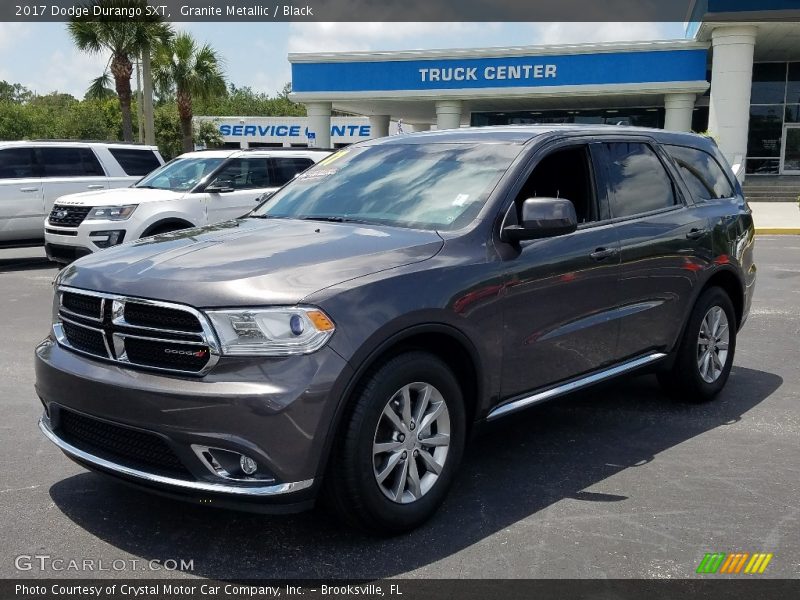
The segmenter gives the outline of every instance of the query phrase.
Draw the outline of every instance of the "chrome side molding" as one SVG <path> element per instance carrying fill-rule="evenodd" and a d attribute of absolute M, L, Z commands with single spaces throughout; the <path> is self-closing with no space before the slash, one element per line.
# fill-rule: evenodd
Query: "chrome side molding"
<path fill-rule="evenodd" d="M 311 487 L 315 480 L 311 479 L 302 481 L 262 486 L 240 486 L 178 479 L 145 472 L 112 462 L 84 451 L 70 444 L 56 435 L 44 420 L 40 418 L 39 426 L 44 435 L 64 452 L 68 455 L 88 464 L 113 473 L 142 480 L 147 482 L 200 493 L 213 493 L 240 496 L 263 497 L 274 496 L 298 491 Z"/>
<path fill-rule="evenodd" d="M 528 407 L 614 377 L 665 358 L 667 354 L 658 352 L 643 356 L 572 381 L 536 393 L 532 395 L 507 402 L 494 408 L 485 419 L 490 421 Z"/>

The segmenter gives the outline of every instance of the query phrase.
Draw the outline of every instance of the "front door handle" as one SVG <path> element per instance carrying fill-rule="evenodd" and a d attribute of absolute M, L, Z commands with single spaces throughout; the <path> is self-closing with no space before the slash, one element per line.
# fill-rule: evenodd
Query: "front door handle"
<path fill-rule="evenodd" d="M 39 188 L 37 187 L 21 187 L 20 190 L 22 192 L 35 192 L 39 191 Z"/>
<path fill-rule="evenodd" d="M 101 184 L 89 184 L 91 185 L 87 185 L 87 189 L 93 189 L 91 190 L 98 189 L 105 189 L 105 186 Z"/>
<path fill-rule="evenodd" d="M 704 228 L 693 228 L 686 234 L 686 238 L 693 240 L 698 239 L 705 235 L 709 231 Z"/>
<path fill-rule="evenodd" d="M 615 255 L 619 252 L 617 248 L 606 248 L 600 247 L 590 254 L 590 256 L 593 260 L 600 261 Z"/>

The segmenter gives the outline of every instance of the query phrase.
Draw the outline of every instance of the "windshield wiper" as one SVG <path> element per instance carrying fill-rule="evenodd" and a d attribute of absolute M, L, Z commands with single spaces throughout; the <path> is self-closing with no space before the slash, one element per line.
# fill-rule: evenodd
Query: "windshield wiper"
<path fill-rule="evenodd" d="M 368 223 L 365 220 L 347 217 L 332 215 L 326 216 L 310 216 L 302 217 L 301 220 L 318 221 L 328 222 L 349 223 Z"/>

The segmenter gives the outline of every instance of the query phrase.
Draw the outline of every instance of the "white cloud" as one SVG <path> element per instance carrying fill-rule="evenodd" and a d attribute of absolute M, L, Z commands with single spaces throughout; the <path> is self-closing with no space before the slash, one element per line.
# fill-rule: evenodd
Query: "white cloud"
<path fill-rule="evenodd" d="M 629 41 L 639 41 L 663 39 L 669 37 L 666 32 L 665 24 L 648 22 L 569 22 L 555 22 L 551 23 L 532 23 L 533 33 L 530 44 L 535 45 L 568 44 Z"/>
<path fill-rule="evenodd" d="M 16 45 L 30 34 L 30 28 L 27 23 L 22 23 L 0 22 L 0 50 L 6 50 L 15 47 Z"/>
<path fill-rule="evenodd" d="M 447 47 L 453 44 L 462 45 L 459 41 L 467 34 L 499 28 L 499 23 L 444 23 L 398 22 L 333 23 L 323 22 L 314 23 L 292 23 L 289 29 L 288 52 L 327 52 L 350 51 L 389 50 Z"/>
<path fill-rule="evenodd" d="M 78 98 L 82 98 L 93 79 L 102 74 L 106 66 L 108 59 L 107 55 L 88 54 L 73 48 L 66 51 L 56 50 L 48 56 L 41 58 L 38 65 L 28 73 L 28 79 L 22 82 L 25 86 L 39 94 L 45 94 L 55 91 L 68 93 Z M 135 88 L 135 74 L 131 84 Z"/>

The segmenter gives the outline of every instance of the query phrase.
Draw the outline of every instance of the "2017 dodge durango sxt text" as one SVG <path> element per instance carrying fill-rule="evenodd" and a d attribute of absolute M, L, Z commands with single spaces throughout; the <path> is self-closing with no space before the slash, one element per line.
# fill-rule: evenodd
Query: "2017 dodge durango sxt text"
<path fill-rule="evenodd" d="M 752 218 L 739 186 L 713 142 L 701 136 L 631 128 L 507 127 L 442 131 L 373 140 L 337 152 L 290 182 L 246 218 L 136 241 L 75 262 L 57 276 L 52 334 L 36 350 L 36 389 L 46 408 L 40 429 L 71 458 L 85 466 L 162 493 L 206 503 L 280 511 L 303 509 L 322 496 L 348 521 L 372 530 L 397 531 L 417 526 L 437 509 L 452 481 L 470 433 L 483 422 L 618 375 L 644 369 L 655 370 L 666 387 L 690 402 L 711 399 L 725 385 L 733 359 L 737 332 L 748 315 L 755 279 Z"/>

